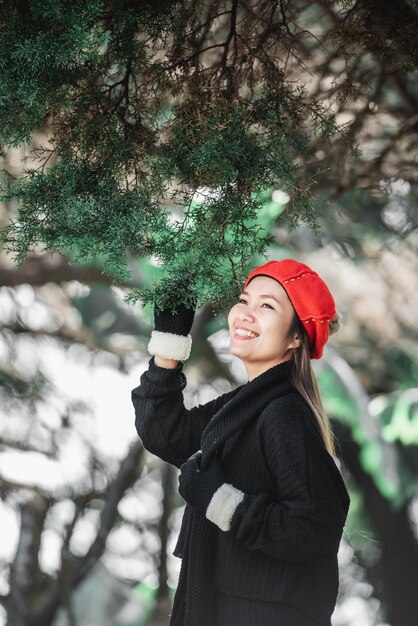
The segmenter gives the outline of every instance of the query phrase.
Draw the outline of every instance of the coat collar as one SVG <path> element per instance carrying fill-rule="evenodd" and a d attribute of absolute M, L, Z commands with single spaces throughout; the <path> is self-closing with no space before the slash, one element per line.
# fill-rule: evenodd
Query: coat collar
<path fill-rule="evenodd" d="M 247 423 L 260 414 L 267 405 L 273 400 L 295 390 L 290 379 L 291 363 L 288 361 L 274 366 L 235 390 L 236 392 L 214 415 L 203 432 L 201 441 L 202 451 L 202 468 L 206 465 L 211 455 L 232 435 L 243 428 Z"/>

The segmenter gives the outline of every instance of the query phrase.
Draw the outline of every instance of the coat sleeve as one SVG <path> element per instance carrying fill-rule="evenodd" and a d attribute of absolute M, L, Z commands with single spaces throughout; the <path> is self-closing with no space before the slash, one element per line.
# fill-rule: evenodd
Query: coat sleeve
<path fill-rule="evenodd" d="M 137 432 L 147 450 L 164 460 L 178 467 L 195 452 L 200 449 L 201 436 L 210 419 L 222 405 L 236 390 L 224 394 L 205 404 L 196 406 L 189 410 L 185 408 L 183 398 L 183 391 L 187 383 L 186 377 L 182 371 L 184 364 L 180 362 L 176 368 L 172 369 L 158 367 L 152 358 L 149 362 L 149 369 L 142 374 L 140 381 L 140 385 L 132 391 L 132 400 L 135 410 L 135 424 Z"/>
<path fill-rule="evenodd" d="M 300 403 L 300 412 L 295 411 L 295 406 L 287 414 L 275 401 L 269 405 L 260 417 L 260 438 L 266 465 L 273 478 L 277 489 L 275 494 L 269 493 L 249 494 L 241 492 L 231 485 L 223 485 L 218 492 L 218 503 L 212 501 L 208 509 L 213 522 L 213 512 L 225 512 L 229 505 L 233 509 L 229 524 L 221 529 L 228 530 L 251 550 L 260 550 L 273 557 L 293 561 L 300 561 L 316 557 L 331 551 L 337 551 L 348 508 L 348 496 L 341 477 L 333 460 L 325 450 L 319 435 L 306 425 L 306 419 L 313 423 L 313 416 Z"/>

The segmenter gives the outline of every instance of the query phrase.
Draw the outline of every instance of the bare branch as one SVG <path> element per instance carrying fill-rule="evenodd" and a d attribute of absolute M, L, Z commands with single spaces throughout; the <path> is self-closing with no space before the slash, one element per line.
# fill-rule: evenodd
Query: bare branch
<path fill-rule="evenodd" d="M 14 287 L 22 284 L 41 285 L 50 282 L 61 283 L 75 280 L 87 284 L 97 283 L 114 284 L 114 278 L 101 271 L 98 267 L 91 265 L 71 265 L 65 257 L 62 256 L 39 255 L 29 257 L 21 269 L 12 269 L 0 267 L 0 286 L 5 286 Z M 122 284 L 117 285 L 125 287 L 133 287 L 134 283 L 128 283 Z"/>
<path fill-rule="evenodd" d="M 100 515 L 100 525 L 95 539 L 85 556 L 72 560 L 70 565 L 72 585 L 78 584 L 87 574 L 105 549 L 106 541 L 118 515 L 117 510 L 118 505 L 124 495 L 126 490 L 136 481 L 142 471 L 144 450 L 142 443 L 139 441 L 133 443 L 127 456 L 123 460 L 120 465 L 118 473 L 108 487 L 106 493 L 105 502 Z"/>

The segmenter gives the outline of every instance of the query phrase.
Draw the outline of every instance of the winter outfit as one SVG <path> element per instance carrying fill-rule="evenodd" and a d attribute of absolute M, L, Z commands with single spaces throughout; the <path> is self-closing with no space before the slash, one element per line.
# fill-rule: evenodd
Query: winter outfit
<path fill-rule="evenodd" d="M 188 410 L 184 407 L 182 391 L 186 385 L 182 362 L 174 370 L 157 367 L 152 358 L 136 389 L 132 393 L 138 434 L 149 451 L 180 468 L 179 491 L 187 503 L 179 538 L 174 554 L 182 558 L 182 566 L 169 626 L 329 626 L 338 588 L 337 552 L 348 509 L 349 499 L 340 474 L 332 458 L 326 450 L 315 418 L 306 402 L 291 383 L 291 362 L 286 362 L 272 367 L 244 385 L 207 403 Z M 178 321 L 176 332 L 187 338 L 193 318 L 182 324 Z M 312 336 L 319 347 L 312 352 L 319 353 L 325 334 L 319 332 Z M 159 355 L 168 358 L 159 344 Z M 156 329 L 160 326 L 156 311 Z"/>

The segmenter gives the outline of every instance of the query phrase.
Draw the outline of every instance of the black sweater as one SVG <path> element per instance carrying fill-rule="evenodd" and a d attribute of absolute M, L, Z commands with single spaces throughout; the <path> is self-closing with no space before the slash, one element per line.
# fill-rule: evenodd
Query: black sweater
<path fill-rule="evenodd" d="M 246 494 L 233 516 L 231 530 L 225 533 L 216 527 L 216 542 L 213 586 L 222 592 L 255 600 L 284 601 L 304 611 L 322 625 L 329 624 L 335 604 L 338 587 L 337 552 L 348 508 L 348 495 L 337 467 L 325 448 L 314 417 L 307 404 L 290 382 L 288 363 L 275 366 L 252 381 L 206 404 L 185 410 L 182 392 L 186 384 L 182 363 L 172 370 L 157 367 L 151 358 L 148 370 L 141 376 L 141 385 L 132 391 L 132 398 L 136 412 L 136 427 L 146 449 L 178 467 L 198 449 L 207 454 L 216 449 L 222 452 L 222 465 L 227 482 Z"/>

